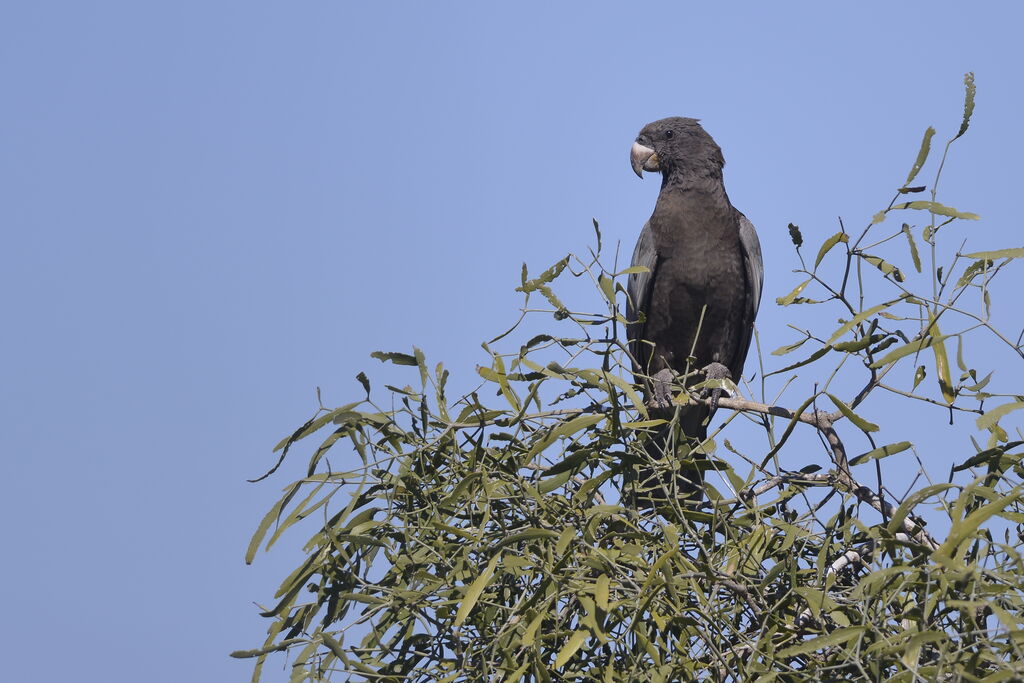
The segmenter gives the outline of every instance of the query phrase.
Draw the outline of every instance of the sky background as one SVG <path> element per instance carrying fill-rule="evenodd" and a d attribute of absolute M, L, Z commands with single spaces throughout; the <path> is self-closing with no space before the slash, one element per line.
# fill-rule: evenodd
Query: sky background
<path fill-rule="evenodd" d="M 592 243 L 592 217 L 627 256 L 657 194 L 657 178 L 637 179 L 628 166 L 628 148 L 641 125 L 667 115 L 699 116 L 725 151 L 728 194 L 759 228 L 767 272 L 759 327 L 766 350 L 793 340 L 791 313 L 773 304 L 797 283 L 786 224 L 799 223 L 812 247 L 837 229 L 837 217 L 862 227 L 904 180 L 928 124 L 948 139 L 961 122 L 964 71 L 976 71 L 979 94 L 972 129 L 952 148 L 941 199 L 984 218 L 963 231 L 972 250 L 1022 245 L 1020 221 L 1022 10 L 1013 3 L 862 3 L 847 7 L 818 3 L 549 3 L 137 2 L 33 0 L 0 8 L 0 227 L 0 293 L 4 322 L 0 345 L 0 509 L 4 522 L 0 679 L 43 681 L 243 681 L 252 662 L 228 659 L 229 651 L 259 646 L 267 624 L 256 614 L 295 563 L 307 532 L 293 533 L 249 568 L 242 561 L 249 534 L 302 464 L 298 458 L 269 482 L 246 484 L 273 464 L 272 445 L 314 413 L 318 386 L 329 407 L 360 398 L 356 372 L 391 377 L 369 352 L 420 348 L 452 369 L 456 387 L 472 387 L 475 364 L 488 362 L 479 345 L 516 319 L 520 264 L 535 272 Z M 970 445 L 933 412 L 930 421 L 902 425 L 942 475 Z M 1004 316 L 1015 332 L 1023 275 L 1019 265 L 1005 276 Z M 264 680 L 286 680 L 285 670 L 269 667 Z M 825 456 L 803 453 L 793 467 Z"/>

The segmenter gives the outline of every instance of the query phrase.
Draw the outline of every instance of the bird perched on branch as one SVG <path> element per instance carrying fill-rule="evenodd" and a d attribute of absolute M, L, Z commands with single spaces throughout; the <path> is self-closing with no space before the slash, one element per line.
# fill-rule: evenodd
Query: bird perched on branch
<path fill-rule="evenodd" d="M 648 402 L 660 417 L 671 418 L 675 412 L 671 399 L 671 384 L 678 374 L 688 386 L 708 378 L 740 378 L 751 340 L 753 325 L 760 299 L 764 271 L 759 241 L 752 223 L 731 204 L 723 183 L 724 158 L 718 145 L 694 118 L 671 117 L 650 123 L 641 130 L 629 153 L 632 168 L 641 179 L 643 171 L 662 173 L 661 191 L 652 214 L 640 233 L 631 264 L 648 270 L 631 274 L 628 281 L 627 334 L 634 359 L 634 374 L 647 388 Z M 706 436 L 711 407 L 694 403 L 679 407 L 678 433 L 666 428 L 647 441 L 647 453 L 657 459 L 688 455 Z M 674 476 L 657 475 L 643 467 L 638 474 L 636 501 L 649 505 L 671 498 L 700 499 L 703 471 L 699 467 L 683 468 Z"/>

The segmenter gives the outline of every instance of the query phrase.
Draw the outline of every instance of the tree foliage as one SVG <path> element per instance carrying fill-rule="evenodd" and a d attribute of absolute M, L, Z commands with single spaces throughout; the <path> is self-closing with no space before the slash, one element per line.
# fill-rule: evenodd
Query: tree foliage
<path fill-rule="evenodd" d="M 481 384 L 467 395 L 450 396 L 446 367 L 429 363 L 421 351 L 374 353 L 380 361 L 408 367 L 410 386 L 376 388 L 360 373 L 364 399 L 318 413 L 278 445 L 282 460 L 297 443 L 316 436 L 306 475 L 288 486 L 251 538 L 247 562 L 291 528 L 307 527 L 306 559 L 284 580 L 263 616 L 271 623 L 263 647 L 233 654 L 256 659 L 255 681 L 276 652 L 287 652 L 291 680 L 519 681 L 712 680 L 1007 680 L 1024 676 L 1021 483 L 1024 437 L 1007 426 L 1024 397 L 998 390 L 990 356 L 970 358 L 973 342 L 1004 350 L 1014 363 L 1024 360 L 1021 344 L 993 323 L 991 284 L 1024 250 L 949 251 L 958 227 L 978 217 L 940 202 L 936 191 L 950 145 L 967 130 L 974 105 L 973 77 L 969 75 L 963 123 L 944 149 L 931 185 L 912 185 L 929 161 L 934 130 L 929 127 L 906 181 L 863 229 L 816 240 L 790 224 L 799 280 L 776 304 L 817 310 L 814 321 L 839 318 L 830 329 L 797 329 L 799 338 L 771 353 L 732 397 L 722 398 L 701 462 L 708 469 L 705 504 L 637 511 L 621 495 L 634 467 L 678 468 L 675 458 L 651 462 L 643 444 L 665 421 L 651 417 L 633 380 L 622 336 L 625 270 L 604 267 L 600 242 L 584 257 L 569 255 L 535 277 L 522 268 L 523 316 L 514 328 L 483 346 L 491 361 L 477 369 Z M 956 418 L 964 441 L 925 458 L 949 477 L 930 478 L 912 441 L 880 438 L 905 432 L 908 412 L 930 410 L 933 422 Z M 601 312 L 584 313 L 568 308 L 557 294 L 566 279 L 590 280 Z M 917 460 L 920 470 L 908 491 L 896 494 L 882 475 L 895 459 Z M 549 332 L 515 342 L 525 316 L 548 321 Z M 677 403 L 707 400 L 699 387 L 678 390 Z M 816 378 L 807 394 L 795 395 L 794 376 Z M 817 437 L 814 453 L 796 445 L 800 435 Z M 869 445 L 861 454 L 846 450 L 855 437 Z M 1019 364 L 1000 372 L 1015 380 Z"/>

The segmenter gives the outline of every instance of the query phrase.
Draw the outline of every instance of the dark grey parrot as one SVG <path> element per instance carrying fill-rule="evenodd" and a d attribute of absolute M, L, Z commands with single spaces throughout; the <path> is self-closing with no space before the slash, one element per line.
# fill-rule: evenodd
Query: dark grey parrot
<path fill-rule="evenodd" d="M 754 321 L 760 300 L 764 269 L 759 241 L 752 223 L 730 203 L 723 181 L 724 158 L 718 145 L 694 118 L 671 117 L 650 123 L 641 130 L 630 152 L 631 167 L 641 178 L 643 170 L 662 173 L 661 189 L 652 215 L 642 229 L 633 254 L 632 265 L 647 267 L 647 272 L 631 274 L 628 281 L 627 330 L 637 381 L 647 386 L 648 400 L 663 417 L 670 417 L 675 409 L 670 406 L 670 386 L 674 376 L 695 373 L 685 380 L 688 386 L 709 377 L 740 379 L 751 340 Z M 680 446 L 691 448 L 706 438 L 711 409 L 702 403 L 679 408 L 679 428 L 683 436 L 674 438 L 668 428 L 647 441 L 647 453 L 655 458 L 680 452 Z M 683 468 L 675 477 L 656 476 L 642 468 L 638 474 L 639 502 L 653 504 L 668 498 L 700 499 L 703 470 Z"/>

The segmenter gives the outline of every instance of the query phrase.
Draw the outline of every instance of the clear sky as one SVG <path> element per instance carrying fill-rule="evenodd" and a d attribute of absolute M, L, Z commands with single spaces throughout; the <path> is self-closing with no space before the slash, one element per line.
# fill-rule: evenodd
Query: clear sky
<path fill-rule="evenodd" d="M 591 217 L 628 252 L 657 195 L 657 179 L 637 180 L 628 166 L 628 148 L 642 124 L 667 115 L 699 116 L 725 151 L 728 193 L 759 229 L 768 270 L 759 328 L 768 350 L 795 338 L 773 301 L 796 284 L 786 224 L 797 222 L 813 244 L 836 230 L 836 216 L 862 226 L 905 178 L 926 125 L 935 125 L 944 140 L 960 125 L 963 72 L 976 71 L 979 97 L 972 129 L 952 152 L 943 198 L 984 218 L 970 227 L 974 248 L 1021 246 L 1022 11 L 1017 3 L 625 3 L 171 2 L 6 2 L 0 12 L 0 227 L 0 300 L 5 324 L 0 342 L 0 508 L 4 522 L 0 679 L 14 681 L 247 681 L 252 662 L 231 660 L 228 651 L 260 645 L 266 625 L 252 602 L 269 603 L 306 537 L 298 532 L 248 568 L 242 555 L 253 528 L 301 463 L 261 485 L 244 483 L 273 464 L 272 446 L 314 412 L 318 385 L 328 406 L 359 398 L 357 371 L 389 376 L 369 352 L 420 347 L 452 369 L 457 386 L 469 387 L 475 364 L 487 361 L 478 344 L 509 325 L 521 300 L 514 291 L 523 260 L 535 271 L 592 241 Z M 1017 316 L 1024 271 L 1017 267 L 1008 280 L 1005 309 Z M 939 417 L 919 426 L 961 449 L 963 439 Z M 265 679 L 283 681 L 286 672 L 271 667 Z"/>

